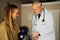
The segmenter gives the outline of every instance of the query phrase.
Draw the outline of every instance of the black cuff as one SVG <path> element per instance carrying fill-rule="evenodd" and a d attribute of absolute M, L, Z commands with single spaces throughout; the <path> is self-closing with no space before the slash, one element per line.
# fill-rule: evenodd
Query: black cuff
<path fill-rule="evenodd" d="M 39 36 L 41 36 L 40 33 Z"/>

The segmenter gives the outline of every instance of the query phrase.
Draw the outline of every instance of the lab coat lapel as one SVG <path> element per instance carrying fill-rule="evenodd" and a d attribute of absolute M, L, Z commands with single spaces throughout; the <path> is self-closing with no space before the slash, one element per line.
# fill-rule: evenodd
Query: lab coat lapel
<path fill-rule="evenodd" d="M 37 24 L 38 24 L 42 23 L 43 17 L 43 12 L 42 12 L 40 17 L 37 22 Z"/>

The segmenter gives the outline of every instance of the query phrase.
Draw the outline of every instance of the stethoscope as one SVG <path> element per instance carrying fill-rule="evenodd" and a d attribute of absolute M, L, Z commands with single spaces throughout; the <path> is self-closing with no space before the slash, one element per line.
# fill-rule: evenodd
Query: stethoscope
<path fill-rule="evenodd" d="M 43 17 L 42 22 L 46 21 L 45 20 L 45 9 L 43 7 Z"/>
<path fill-rule="evenodd" d="M 43 11 L 43 17 L 42 22 L 46 21 L 45 20 L 45 9 L 43 8 L 41 12 Z M 39 16 L 38 21 L 40 19 L 41 15 L 40 13 Z M 35 13 L 34 12 L 34 14 L 35 14 Z"/>
<path fill-rule="evenodd" d="M 42 22 L 46 21 L 45 20 L 45 9 L 43 7 L 42 11 L 43 9 L 43 17 Z M 42 2 L 41 5 L 42 7 Z"/>
<path fill-rule="evenodd" d="M 41 12 L 44 12 L 42 13 L 43 15 L 42 23 L 43 22 L 45 21 L 45 9 L 43 8 Z M 38 14 L 38 20 L 41 16 L 41 14 Z"/>

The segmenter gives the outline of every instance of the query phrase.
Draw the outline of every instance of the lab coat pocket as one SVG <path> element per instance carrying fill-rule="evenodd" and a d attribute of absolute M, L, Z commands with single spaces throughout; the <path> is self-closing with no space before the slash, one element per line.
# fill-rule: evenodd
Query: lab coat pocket
<path fill-rule="evenodd" d="M 45 25 L 46 24 L 45 20 L 43 23 L 42 21 L 42 25 Z"/>
<path fill-rule="evenodd" d="M 43 23 L 42 21 L 42 25 L 41 23 L 42 27 L 46 27 L 43 29 L 48 28 L 47 26 L 47 22 L 45 20 Z"/>

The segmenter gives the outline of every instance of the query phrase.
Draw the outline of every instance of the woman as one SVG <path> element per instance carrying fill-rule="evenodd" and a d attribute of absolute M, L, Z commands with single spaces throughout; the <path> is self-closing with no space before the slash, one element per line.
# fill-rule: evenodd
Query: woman
<path fill-rule="evenodd" d="M 18 39 L 17 35 L 19 31 L 19 26 L 18 28 L 17 23 L 16 25 L 14 21 L 18 15 L 18 13 L 19 11 L 17 6 L 12 4 L 8 4 L 4 9 L 4 12 L 2 21 L 0 25 L 0 40 L 18 40 Z"/>

